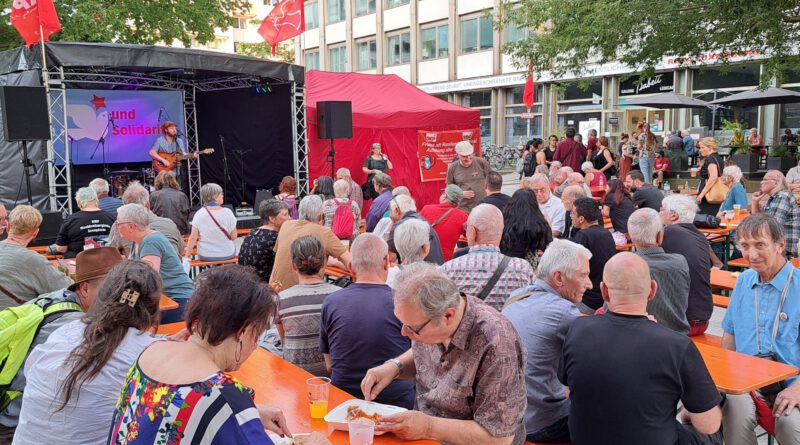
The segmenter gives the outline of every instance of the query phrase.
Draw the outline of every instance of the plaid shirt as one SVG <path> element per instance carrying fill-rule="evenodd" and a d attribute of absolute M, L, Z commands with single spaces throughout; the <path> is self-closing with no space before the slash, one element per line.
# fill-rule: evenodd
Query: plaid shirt
<path fill-rule="evenodd" d="M 798 257 L 798 241 L 800 241 L 800 207 L 795 202 L 794 196 L 786 190 L 781 190 L 769 199 L 762 211 L 772 216 L 784 225 L 784 234 L 786 238 L 786 250 L 787 256 L 794 257 Z"/>
<path fill-rule="evenodd" d="M 447 262 L 441 266 L 444 271 L 455 283 L 460 291 L 471 297 L 476 297 L 481 292 L 492 276 L 505 255 L 501 253 L 498 247 L 493 245 L 477 245 L 471 247 L 469 253 Z M 511 258 L 509 263 L 485 301 L 490 306 L 500 311 L 513 290 L 532 284 L 535 279 L 535 275 L 531 266 L 526 260 L 519 258 Z"/>

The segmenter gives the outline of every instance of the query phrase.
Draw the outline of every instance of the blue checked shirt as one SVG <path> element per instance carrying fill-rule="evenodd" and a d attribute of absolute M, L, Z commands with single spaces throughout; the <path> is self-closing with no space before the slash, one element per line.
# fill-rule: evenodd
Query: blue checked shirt
<path fill-rule="evenodd" d="M 784 227 L 784 232 L 786 239 L 786 252 L 789 257 L 798 257 L 798 241 L 800 241 L 800 207 L 795 202 L 794 196 L 786 190 L 781 190 L 769 199 L 762 211 L 776 218 Z"/>

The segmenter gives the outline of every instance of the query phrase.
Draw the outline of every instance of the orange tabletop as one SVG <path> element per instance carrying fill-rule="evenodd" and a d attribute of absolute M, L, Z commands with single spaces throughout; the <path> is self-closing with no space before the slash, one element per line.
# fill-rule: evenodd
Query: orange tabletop
<path fill-rule="evenodd" d="M 740 210 L 740 213 L 738 217 L 734 217 L 733 219 L 729 220 L 723 217 L 722 217 L 720 222 L 720 226 L 725 227 L 730 226 L 734 228 L 738 226 L 742 221 L 744 219 L 749 216 L 748 212 L 744 210 Z"/>
<path fill-rule="evenodd" d="M 237 229 L 237 235 L 240 236 L 244 236 L 248 235 L 252 228 L 246 228 L 244 229 Z"/>
<path fill-rule="evenodd" d="M 349 271 L 333 265 L 329 265 L 325 267 L 324 274 L 329 276 L 336 277 L 345 276 L 345 275 L 355 279 L 355 275 Z"/>
<path fill-rule="evenodd" d="M 705 234 L 712 235 L 728 235 L 732 232 L 735 231 L 735 227 L 720 227 L 715 229 L 709 228 L 698 228 L 698 231 Z"/>
<path fill-rule="evenodd" d="M 179 305 L 178 303 L 162 293 L 161 298 L 159 305 L 160 310 L 163 311 L 178 309 Z"/>
<path fill-rule="evenodd" d="M 293 433 L 317 431 L 329 437 L 330 441 L 336 445 L 349 445 L 349 437 L 347 432 L 335 430 L 323 420 L 311 420 L 308 405 L 306 382 L 313 375 L 261 348 L 257 348 L 238 371 L 233 373 L 241 382 L 255 390 L 257 403 L 264 403 L 281 408 Z M 436 444 L 436 441 L 404 441 L 390 433 L 375 437 L 374 444 Z M 330 392 L 329 405 L 331 409 L 354 397 L 339 389 L 332 386 Z M 182 322 L 159 326 L 158 334 L 169 334 L 176 333 L 185 326 Z"/>
<path fill-rule="evenodd" d="M 736 258 L 738 259 L 729 260 L 728 262 L 728 266 L 744 268 L 749 268 L 749 262 L 747 259 L 743 258 Z"/>
<path fill-rule="evenodd" d="M 733 290 L 737 280 L 740 273 L 721 270 L 720 269 L 712 268 L 711 270 L 710 279 L 711 287 L 724 290 Z"/>
<path fill-rule="evenodd" d="M 715 384 L 720 391 L 727 394 L 743 394 L 756 390 L 798 374 L 798 369 L 789 365 L 739 353 L 699 342 L 694 343 L 699 351 Z"/>

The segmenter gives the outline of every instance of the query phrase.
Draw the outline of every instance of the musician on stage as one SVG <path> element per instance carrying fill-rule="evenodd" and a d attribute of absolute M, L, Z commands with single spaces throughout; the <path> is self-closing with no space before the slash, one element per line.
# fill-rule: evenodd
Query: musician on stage
<path fill-rule="evenodd" d="M 183 141 L 177 137 L 178 132 L 176 124 L 171 121 L 166 121 L 162 126 L 162 135 L 157 138 L 152 148 L 150 149 L 149 154 L 154 161 L 158 161 L 168 169 L 174 171 L 182 189 L 186 192 L 188 190 L 185 176 L 183 170 L 180 166 L 173 166 L 169 160 L 161 156 L 159 153 L 186 153 Z"/>

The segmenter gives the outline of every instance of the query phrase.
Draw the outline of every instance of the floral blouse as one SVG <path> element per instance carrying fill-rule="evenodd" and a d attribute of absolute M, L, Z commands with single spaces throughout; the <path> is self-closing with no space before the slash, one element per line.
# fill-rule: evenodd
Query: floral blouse
<path fill-rule="evenodd" d="M 124 444 L 171 445 L 201 443 L 214 444 L 246 444 L 273 445 L 268 437 L 253 401 L 254 392 L 230 375 L 221 371 L 202 381 L 183 385 L 164 384 L 151 379 L 142 372 L 137 361 L 129 371 L 115 410 L 107 444 Z"/>
<path fill-rule="evenodd" d="M 238 263 L 245 266 L 253 266 L 258 274 L 263 280 L 268 281 L 273 269 L 275 258 L 275 253 L 274 249 L 278 236 L 278 232 L 272 230 L 266 229 L 260 228 L 254 228 L 244 240 L 239 252 Z"/>

